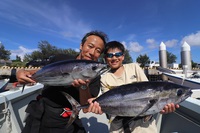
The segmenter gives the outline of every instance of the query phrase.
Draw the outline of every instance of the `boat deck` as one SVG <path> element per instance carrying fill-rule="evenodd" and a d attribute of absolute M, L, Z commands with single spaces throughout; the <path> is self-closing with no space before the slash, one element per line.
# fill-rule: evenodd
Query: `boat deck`
<path fill-rule="evenodd" d="M 40 92 L 43 87 L 43 85 L 38 83 L 39 84 L 37 84 L 33 86 L 26 86 L 24 91 L 22 94 L 21 91 L 22 87 L 18 87 L 14 89 L 0 93 L 0 132 L 3 133 L 20 133 L 24 125 L 24 120 L 26 116 L 25 111 L 26 108 L 28 103 L 36 97 Z M 156 117 L 157 126 L 160 132 L 161 133 L 170 133 L 174 132 L 183 133 L 187 133 L 192 131 L 192 133 L 199 133 L 200 131 L 200 100 L 190 97 L 180 104 L 181 105 L 180 109 L 177 109 L 176 112 L 165 115 L 160 115 L 159 113 Z M 97 115 L 92 113 L 88 113 L 84 114 L 81 110 L 80 115 L 79 115 L 88 133 L 108 133 L 109 126 L 108 121 L 105 114 L 101 115 Z M 200 94 L 198 91 L 197 96 L 198 98 Z"/>

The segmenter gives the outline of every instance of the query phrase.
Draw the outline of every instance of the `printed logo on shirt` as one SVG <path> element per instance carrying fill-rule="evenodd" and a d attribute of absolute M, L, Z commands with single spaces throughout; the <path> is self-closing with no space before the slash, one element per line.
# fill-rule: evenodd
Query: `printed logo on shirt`
<path fill-rule="evenodd" d="M 134 79 L 138 77 L 136 75 L 132 75 L 130 79 Z"/>

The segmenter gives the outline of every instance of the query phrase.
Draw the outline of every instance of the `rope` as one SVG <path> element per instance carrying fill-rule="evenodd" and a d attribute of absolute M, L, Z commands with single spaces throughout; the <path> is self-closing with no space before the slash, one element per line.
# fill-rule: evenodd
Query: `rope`
<path fill-rule="evenodd" d="M 186 77 L 184 77 L 183 76 L 181 85 L 183 85 L 184 81 L 185 81 Z"/>
<path fill-rule="evenodd" d="M 4 115 L 2 119 L 0 119 L 0 121 L 6 120 L 6 130 L 7 132 L 5 133 L 11 133 L 12 129 L 11 117 L 11 113 L 7 106 L 6 97 L 7 96 L 1 95 L 0 96 L 2 96 L 4 99 L 4 110 L 3 108 L 1 113 L 0 111 L 0 114 L 3 114 Z"/>
<path fill-rule="evenodd" d="M 0 97 L 1 95 L 4 99 L 4 110 L 3 108 L 1 113 L 0 111 L 0 114 L 6 114 L 8 109 L 7 107 L 6 96 L 0 94 Z"/>
<path fill-rule="evenodd" d="M 11 117 L 11 113 L 9 109 L 7 111 L 6 117 L 7 115 L 6 119 L 6 123 L 7 127 L 6 129 L 7 133 L 11 133 L 12 131 L 12 126 Z"/>

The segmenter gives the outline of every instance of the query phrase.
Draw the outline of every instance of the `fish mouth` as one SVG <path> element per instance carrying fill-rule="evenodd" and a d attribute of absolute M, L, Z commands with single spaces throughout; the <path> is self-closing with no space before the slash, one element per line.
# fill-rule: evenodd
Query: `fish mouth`
<path fill-rule="evenodd" d="M 99 72 L 99 75 L 101 75 L 106 72 L 107 72 L 112 68 L 110 68 L 107 66 L 103 67 Z"/>
<path fill-rule="evenodd" d="M 111 67 L 110 69 L 106 64 L 106 66 L 101 68 L 99 72 L 98 71 L 97 75 L 101 75 L 106 72 L 110 71 Z M 98 80 L 98 76 L 96 76 L 92 81 L 96 80 L 97 78 Z"/>
<path fill-rule="evenodd" d="M 186 99 L 191 96 L 193 92 L 191 91 L 193 90 L 188 90 L 185 94 L 184 96 L 183 94 L 182 101 Z"/>
<path fill-rule="evenodd" d="M 188 97 L 192 95 L 193 91 L 192 93 L 192 90 L 190 90 L 186 93 L 186 97 L 187 95 Z"/>

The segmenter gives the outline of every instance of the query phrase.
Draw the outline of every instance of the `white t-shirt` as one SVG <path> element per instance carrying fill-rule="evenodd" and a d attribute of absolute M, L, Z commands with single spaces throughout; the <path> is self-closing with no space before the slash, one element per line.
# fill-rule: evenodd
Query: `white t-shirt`
<path fill-rule="evenodd" d="M 122 85 L 131 83 L 141 81 L 148 81 L 148 80 L 144 72 L 140 66 L 136 63 L 130 63 L 128 64 L 123 64 L 124 67 L 124 71 L 122 75 L 118 77 L 117 77 L 111 72 L 110 71 L 106 73 L 101 76 L 101 88 L 103 92 L 103 93 L 114 87 Z"/>

